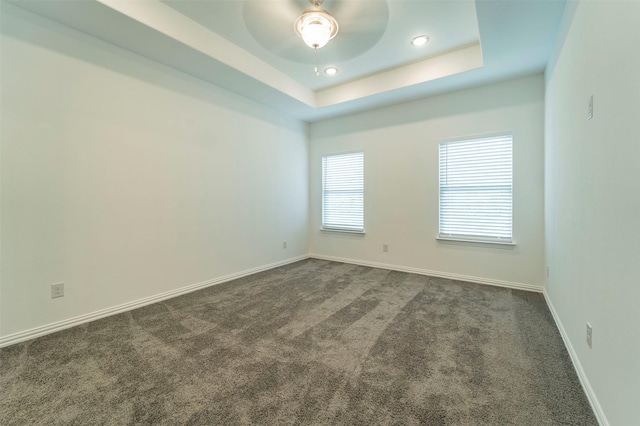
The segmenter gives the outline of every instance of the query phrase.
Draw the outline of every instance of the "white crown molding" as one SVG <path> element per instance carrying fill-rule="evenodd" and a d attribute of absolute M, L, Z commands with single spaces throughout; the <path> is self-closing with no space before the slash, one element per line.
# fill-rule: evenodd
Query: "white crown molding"
<path fill-rule="evenodd" d="M 82 315 L 61 321 L 56 322 L 37 327 L 27 330 L 0 337 L 0 348 L 8 346 L 69 328 L 106 317 L 135 309 L 195 291 L 201 289 L 247 276 L 253 274 L 303 260 L 307 259 L 308 255 L 303 255 L 231 274 L 194 284 L 140 299 L 135 301 L 122 304 Z"/>

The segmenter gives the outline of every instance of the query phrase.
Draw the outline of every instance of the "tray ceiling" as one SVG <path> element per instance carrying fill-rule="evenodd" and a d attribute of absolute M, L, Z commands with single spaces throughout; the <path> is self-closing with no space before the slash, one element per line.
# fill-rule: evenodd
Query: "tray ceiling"
<path fill-rule="evenodd" d="M 34 0 L 12 4 L 49 18 L 304 120 L 313 121 L 341 114 L 363 110 L 507 78 L 541 72 L 546 64 L 565 5 L 565 0 L 467 0 L 445 1 L 387 0 L 326 0 L 322 6 L 336 18 L 340 26 L 339 34 L 318 52 L 318 56 L 294 33 L 293 25 L 297 17 L 310 5 L 306 0 L 164 0 L 86 0 L 70 2 L 62 0 Z M 333 65 L 340 71 L 335 76 L 315 75 L 313 68 L 317 60 L 320 70 Z M 427 34 L 431 41 L 422 47 L 413 47 L 409 40 L 420 34 Z"/>

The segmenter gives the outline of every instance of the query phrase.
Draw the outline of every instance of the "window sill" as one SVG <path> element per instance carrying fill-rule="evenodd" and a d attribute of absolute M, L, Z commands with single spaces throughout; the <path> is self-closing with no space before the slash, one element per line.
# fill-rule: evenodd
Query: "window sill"
<path fill-rule="evenodd" d="M 319 229 L 324 232 L 329 232 L 346 233 L 351 234 L 364 235 L 365 231 L 343 229 L 331 228 L 324 228 L 324 227 Z"/>
<path fill-rule="evenodd" d="M 500 246 L 511 247 L 515 247 L 516 245 L 515 241 L 506 242 L 506 241 L 479 240 L 471 239 L 457 238 L 443 237 L 437 237 L 436 239 L 441 242 L 462 243 L 468 243 L 482 245 Z"/>

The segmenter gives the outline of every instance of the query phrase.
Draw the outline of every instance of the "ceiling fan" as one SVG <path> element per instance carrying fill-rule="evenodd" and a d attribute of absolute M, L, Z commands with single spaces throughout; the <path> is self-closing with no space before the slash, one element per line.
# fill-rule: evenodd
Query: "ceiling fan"
<path fill-rule="evenodd" d="M 388 0 L 369 0 L 363 1 L 341 0 L 245 0 L 243 6 L 243 18 L 247 30 L 254 40 L 268 51 L 280 57 L 293 62 L 305 64 L 314 64 L 314 56 L 309 54 L 309 47 L 314 48 L 312 44 L 318 44 L 317 50 L 321 48 L 323 60 L 335 63 L 348 61 L 366 52 L 378 42 L 386 30 L 389 17 Z M 325 22 L 321 19 L 307 19 L 320 10 L 326 13 L 320 17 L 326 19 L 327 14 L 336 22 L 335 27 L 330 26 L 328 39 L 325 24 L 314 24 L 315 21 Z M 312 37 L 317 37 L 318 33 L 323 37 L 320 41 L 313 42 Z M 302 35 L 310 31 L 306 41 Z"/>
<path fill-rule="evenodd" d="M 336 20 L 326 11 L 320 8 L 325 0 L 309 0 L 313 8 L 305 10 L 303 14 L 296 20 L 294 27 L 296 34 L 302 38 L 307 45 L 315 50 L 321 48 L 327 44 L 329 40 L 333 39 L 337 34 L 339 30 L 339 26 Z"/>

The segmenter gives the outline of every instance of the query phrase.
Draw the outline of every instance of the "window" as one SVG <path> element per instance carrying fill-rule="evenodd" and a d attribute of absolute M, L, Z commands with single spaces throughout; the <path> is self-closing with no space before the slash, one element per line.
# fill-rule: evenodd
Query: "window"
<path fill-rule="evenodd" d="M 439 149 L 439 238 L 504 243 L 512 243 L 512 135 L 496 137 L 441 143 Z"/>
<path fill-rule="evenodd" d="M 364 232 L 364 152 L 326 156 L 322 158 L 322 229 L 354 232 Z"/>

